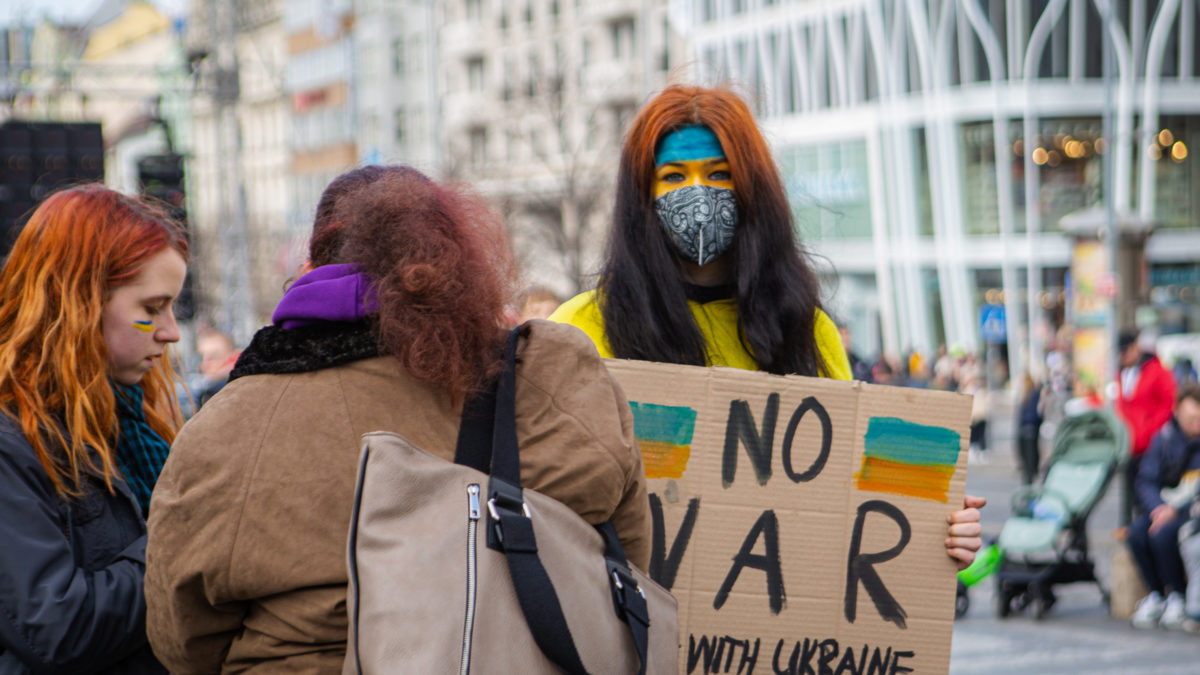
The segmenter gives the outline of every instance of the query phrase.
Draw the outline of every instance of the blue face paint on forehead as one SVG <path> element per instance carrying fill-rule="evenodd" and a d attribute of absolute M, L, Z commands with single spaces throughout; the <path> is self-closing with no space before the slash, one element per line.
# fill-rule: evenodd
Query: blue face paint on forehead
<path fill-rule="evenodd" d="M 661 139 L 655 158 L 656 166 L 673 161 L 683 161 L 714 158 L 724 158 L 725 154 L 715 133 L 705 126 L 693 125 L 680 128 L 668 134 Z"/>

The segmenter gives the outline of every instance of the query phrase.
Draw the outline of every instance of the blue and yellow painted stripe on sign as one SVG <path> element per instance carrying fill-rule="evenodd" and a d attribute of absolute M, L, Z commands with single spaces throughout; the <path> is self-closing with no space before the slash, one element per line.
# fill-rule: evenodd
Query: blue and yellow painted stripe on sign
<path fill-rule="evenodd" d="M 634 431 L 642 454 L 645 473 L 648 478 L 680 478 L 686 469 L 698 411 L 688 407 L 672 406 L 629 401 L 634 417 Z"/>
<path fill-rule="evenodd" d="M 955 470 L 961 443 L 961 434 L 947 428 L 918 424 L 895 417 L 871 417 L 864 439 L 863 463 L 855 484 L 859 490 L 891 493 L 944 502 L 948 501 L 949 484 Z"/>

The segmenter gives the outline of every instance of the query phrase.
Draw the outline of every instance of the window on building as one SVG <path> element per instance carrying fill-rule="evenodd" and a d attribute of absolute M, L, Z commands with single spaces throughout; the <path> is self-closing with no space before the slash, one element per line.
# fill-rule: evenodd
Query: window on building
<path fill-rule="evenodd" d="M 530 52 L 528 59 L 527 84 L 527 96 L 531 97 L 534 96 L 537 90 L 537 81 L 541 74 L 538 59 L 536 53 Z"/>
<path fill-rule="evenodd" d="M 407 136 L 406 131 L 406 110 L 403 108 L 397 108 L 393 113 L 393 136 L 394 142 L 398 145 L 403 145 L 406 141 Z"/>
<path fill-rule="evenodd" d="M 467 60 L 468 87 L 470 91 L 482 91 L 485 87 L 485 62 L 483 57 L 474 57 Z"/>
<path fill-rule="evenodd" d="M 629 103 L 619 103 L 611 106 L 611 111 L 614 128 L 618 137 L 623 136 L 636 111 L 636 105 Z"/>
<path fill-rule="evenodd" d="M 858 140 L 822 143 L 817 145 L 784 148 L 778 154 L 781 171 L 797 227 L 804 240 L 861 238 L 870 238 L 872 230 L 866 141 Z"/>
<path fill-rule="evenodd" d="M 405 41 L 402 37 L 393 40 L 391 49 L 392 51 L 392 73 L 396 76 L 402 76 L 406 73 L 405 45 Z"/>
<path fill-rule="evenodd" d="M 612 46 L 612 53 L 615 60 L 631 60 L 634 55 L 635 33 L 635 24 L 633 18 L 624 18 L 609 22 L 609 29 Z"/>
<path fill-rule="evenodd" d="M 487 160 L 487 131 L 485 127 L 475 127 L 469 130 L 469 143 L 470 163 L 473 168 L 480 168 L 484 166 Z"/>
<path fill-rule="evenodd" d="M 512 99 L 513 94 L 514 64 L 511 57 L 506 57 L 504 61 L 504 66 L 502 74 L 503 80 L 501 96 L 504 101 L 508 101 Z"/>

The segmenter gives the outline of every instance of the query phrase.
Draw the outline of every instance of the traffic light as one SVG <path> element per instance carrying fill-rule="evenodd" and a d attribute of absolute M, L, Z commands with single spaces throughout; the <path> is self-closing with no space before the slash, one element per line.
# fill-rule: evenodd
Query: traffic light
<path fill-rule="evenodd" d="M 157 155 L 147 155 L 137 161 L 139 189 L 142 196 L 166 209 L 171 218 L 175 220 L 187 231 L 187 219 L 184 164 L 183 157 L 172 153 Z M 194 317 L 195 305 L 191 272 L 189 271 L 180 295 L 175 301 L 175 316 L 180 319 L 190 319 Z"/>
<path fill-rule="evenodd" d="M 102 181 L 104 177 L 103 144 L 100 123 L 33 122 L 10 120 L 0 125 L 0 257 L 6 256 L 22 226 L 37 205 L 52 192 L 65 186 L 87 182 Z"/>

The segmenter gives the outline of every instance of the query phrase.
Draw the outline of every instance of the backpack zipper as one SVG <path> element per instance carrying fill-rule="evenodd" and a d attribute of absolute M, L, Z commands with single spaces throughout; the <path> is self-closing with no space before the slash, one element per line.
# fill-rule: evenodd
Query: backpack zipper
<path fill-rule="evenodd" d="M 475 616 L 477 571 L 477 559 L 476 544 L 478 523 L 481 513 L 479 496 L 480 488 L 479 484 L 472 483 L 467 486 L 468 504 L 467 549 L 467 589 L 462 652 L 460 664 L 460 675 L 467 675 L 470 669 L 471 643 Z"/>

